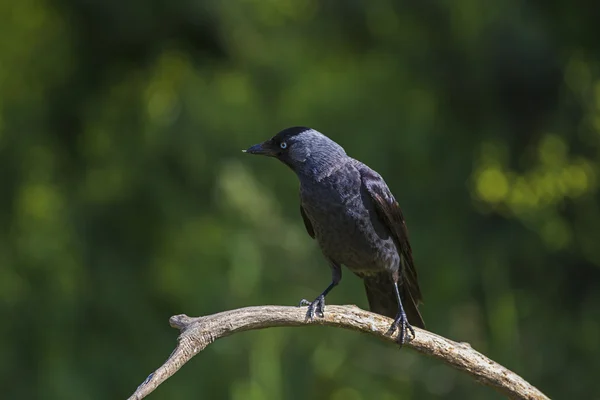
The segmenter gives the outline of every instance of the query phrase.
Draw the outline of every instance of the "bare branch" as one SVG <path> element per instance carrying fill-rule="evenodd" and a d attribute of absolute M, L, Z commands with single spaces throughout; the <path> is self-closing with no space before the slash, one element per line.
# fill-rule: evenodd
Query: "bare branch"
<path fill-rule="evenodd" d="M 328 305 L 324 318 L 316 318 L 314 322 L 306 319 L 306 308 L 279 306 L 261 306 L 238 309 L 198 318 L 193 318 L 183 315 L 170 317 L 171 326 L 180 329 L 181 333 L 178 339 L 178 345 L 166 362 L 146 379 L 128 400 L 140 400 L 148 395 L 193 357 L 215 340 L 242 331 L 273 327 L 311 325 L 324 325 L 354 330 L 370 334 L 395 344 L 396 332 L 391 335 L 388 331 L 392 322 L 389 318 L 365 311 L 354 306 L 340 306 Z M 417 336 L 405 346 L 427 355 L 432 356 L 459 370 L 464 371 L 478 381 L 495 389 L 513 399 L 529 399 L 533 400 L 548 399 L 545 395 L 518 375 L 493 361 L 471 348 L 469 344 L 455 342 L 422 329 L 415 328 Z"/>

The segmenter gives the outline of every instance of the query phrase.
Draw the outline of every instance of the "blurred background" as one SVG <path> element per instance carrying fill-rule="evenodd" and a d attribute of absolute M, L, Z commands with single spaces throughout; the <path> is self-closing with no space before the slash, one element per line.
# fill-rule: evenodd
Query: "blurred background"
<path fill-rule="evenodd" d="M 600 282 L 600 88 L 599 3 L 571 1 L 504 1 L 488 5 L 472 0 L 450 1 L 184 0 L 178 1 L 21 0 L 0 2 L 0 392 L 5 399 L 124 399 L 172 352 L 178 332 L 167 325 L 173 314 L 203 315 L 244 306 L 266 304 L 295 305 L 302 297 L 313 298 L 329 283 L 330 271 L 315 242 L 306 234 L 298 209 L 298 183 L 292 172 L 274 160 L 244 156 L 240 150 L 268 138 L 287 126 L 303 125 L 317 128 L 344 146 L 349 154 L 381 172 L 404 209 L 425 301 L 421 308 L 429 330 L 471 346 L 516 372 L 554 398 L 590 398 L 599 391 Z M 500 399 L 499 395 L 440 363 L 353 332 L 313 327 L 247 332 L 216 342 L 152 394 L 151 399 Z M 342 283 L 328 298 L 329 303 L 367 305 L 361 281 L 346 270 Z"/>

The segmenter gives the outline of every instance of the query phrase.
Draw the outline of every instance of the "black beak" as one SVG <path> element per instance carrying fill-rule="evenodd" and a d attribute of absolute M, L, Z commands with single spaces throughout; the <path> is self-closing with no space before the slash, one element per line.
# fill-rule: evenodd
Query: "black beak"
<path fill-rule="evenodd" d="M 242 150 L 243 152 L 251 154 L 259 155 L 272 156 L 272 157 L 277 155 L 278 149 L 269 141 L 265 141 L 267 142 L 260 143 L 252 146 L 246 150 Z"/>

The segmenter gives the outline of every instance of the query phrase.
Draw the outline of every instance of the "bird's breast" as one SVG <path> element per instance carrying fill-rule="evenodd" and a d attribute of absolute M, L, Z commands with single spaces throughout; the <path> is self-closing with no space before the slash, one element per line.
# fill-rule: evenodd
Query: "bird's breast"
<path fill-rule="evenodd" d="M 324 254 L 337 262 L 345 265 L 354 272 L 364 275 L 378 272 L 384 269 L 392 268 L 399 263 L 399 259 L 397 249 L 388 229 L 382 224 L 375 210 L 369 194 L 362 186 L 360 176 L 351 173 L 344 176 L 338 176 L 316 183 L 301 186 L 301 199 L 302 205 L 313 226 L 316 238 Z"/>

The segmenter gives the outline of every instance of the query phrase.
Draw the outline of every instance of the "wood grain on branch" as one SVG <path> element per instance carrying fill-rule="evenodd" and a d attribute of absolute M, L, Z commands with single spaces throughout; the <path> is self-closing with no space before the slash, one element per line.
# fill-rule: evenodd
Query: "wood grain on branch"
<path fill-rule="evenodd" d="M 148 395 L 193 357 L 215 340 L 242 331 L 274 327 L 312 325 L 324 325 L 364 332 L 376 336 L 398 346 L 396 339 L 397 333 L 390 334 L 391 319 L 351 306 L 342 306 L 328 305 L 324 317 L 309 321 L 306 315 L 306 308 L 283 306 L 262 306 L 242 308 L 202 317 L 192 318 L 185 315 L 178 315 L 170 318 L 170 325 L 181 330 L 177 346 L 165 363 L 146 378 L 128 400 L 140 400 Z M 476 380 L 495 389 L 513 399 L 549 399 L 543 393 L 516 374 L 471 348 L 469 344 L 455 342 L 425 330 L 415 328 L 416 337 L 404 346 L 438 359 L 449 365 L 470 375 Z"/>

